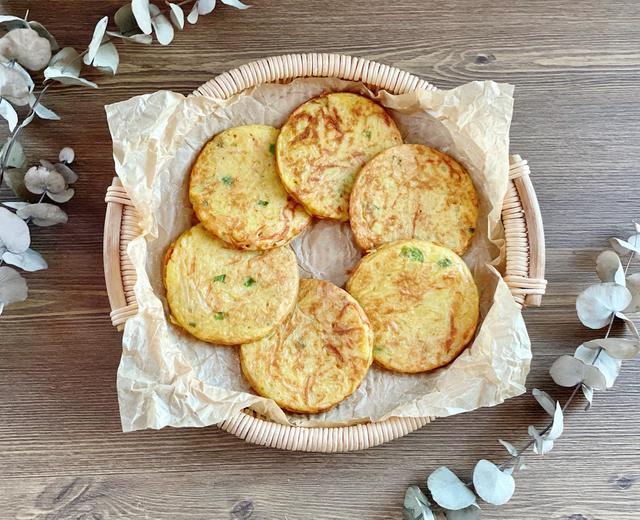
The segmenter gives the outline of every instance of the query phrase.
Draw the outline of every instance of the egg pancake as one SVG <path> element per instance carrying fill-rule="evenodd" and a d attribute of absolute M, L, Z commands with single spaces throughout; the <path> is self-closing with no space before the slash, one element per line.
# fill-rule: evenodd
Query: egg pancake
<path fill-rule="evenodd" d="M 182 234 L 168 250 L 165 256 L 164 282 L 172 320 L 194 336 L 208 342 L 231 345 L 254 341 L 268 334 L 285 319 L 294 307 L 297 296 L 299 278 L 296 257 L 288 245 L 266 251 L 244 251 L 233 248 L 221 240 L 207 232 L 202 224 L 198 224 Z"/>
<path fill-rule="evenodd" d="M 238 248 L 255 250 L 267 249 L 286 244 L 310 223 L 311 217 L 285 190 L 276 171 L 275 148 L 278 129 L 263 125 L 247 125 L 229 129 L 218 134 L 203 147 L 191 171 L 189 197 L 198 218 L 210 232 Z"/>
<path fill-rule="evenodd" d="M 257 393 L 272 399 L 281 407 L 292 412 L 315 413 L 327 410 L 354 392 L 364 378 L 372 361 L 372 338 L 370 325 L 361 307 L 347 292 L 328 282 L 314 279 L 301 279 L 297 304 L 290 318 L 276 328 L 274 333 L 256 342 L 241 345 L 240 357 L 243 374 Z"/>
<path fill-rule="evenodd" d="M 448 248 L 460 255 L 466 250 L 474 234 L 478 210 L 478 198 L 470 176 L 460 164 L 448 155 L 423 145 L 404 144 L 386 150 L 375 157 L 360 169 L 351 193 L 349 210 L 351 226 L 359 246 L 366 250 L 374 249 L 384 243 L 404 239 L 416 239 L 430 241 Z"/>
<path fill-rule="evenodd" d="M 416 239 L 386 244 L 376 251 L 365 256 L 359 263 L 347 284 L 347 289 L 361 305 L 371 322 L 375 338 L 373 350 L 374 360 L 383 367 L 394 371 L 412 373 L 427 371 L 446 365 L 462 351 L 471 339 L 476 328 L 479 312 L 478 292 L 471 273 L 462 259 L 449 249 Z"/>
<path fill-rule="evenodd" d="M 282 128 L 277 140 L 276 151 L 278 170 L 285 187 L 310 213 L 319 217 L 345 221 L 349 219 L 348 211 L 349 197 L 356 174 L 367 161 L 384 149 L 402 143 L 401 134 L 392 118 L 381 106 L 366 97 L 350 93 L 333 93 L 312 99 L 298 107 L 290 116 Z"/>

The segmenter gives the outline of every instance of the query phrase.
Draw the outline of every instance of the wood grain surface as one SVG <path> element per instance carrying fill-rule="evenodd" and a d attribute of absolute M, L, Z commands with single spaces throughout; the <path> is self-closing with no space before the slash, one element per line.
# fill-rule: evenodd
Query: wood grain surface
<path fill-rule="evenodd" d="M 635 1 L 581 1 L 533 0 L 526 2 L 381 0 L 258 1 L 246 12 L 219 5 L 214 14 L 181 32 L 169 47 L 120 45 L 121 68 L 117 77 L 88 76 L 101 84 L 98 92 L 77 87 L 53 88 L 44 103 L 64 117 L 60 122 L 35 122 L 25 131 L 25 147 L 32 161 L 55 158 L 61 145 L 74 146 L 80 178 L 75 199 L 66 206 L 71 218 L 67 225 L 35 230 L 32 243 L 49 260 L 50 270 L 29 274 L 30 299 L 6 310 L 0 321 L 0 519 L 398 519 L 406 485 L 423 482 L 426 474 L 444 463 L 466 475 L 480 457 L 498 461 L 505 455 L 496 438 L 525 443 L 527 424 L 540 424 L 546 418 L 530 396 L 517 397 L 498 407 L 438 421 L 400 440 L 364 452 L 330 455 L 282 452 L 249 445 L 213 427 L 121 434 L 115 386 L 121 336 L 110 326 L 101 257 L 104 191 L 114 173 L 111 146 L 103 105 L 162 88 L 187 93 L 216 74 L 261 56 L 310 51 L 348 53 L 401 67 L 445 88 L 478 78 L 514 82 L 516 87 L 511 149 L 529 159 L 546 226 L 549 288 L 542 307 L 524 312 L 535 350 L 528 387 L 538 386 L 566 398 L 550 381 L 547 371 L 553 359 L 598 334 L 583 328 L 575 317 L 574 300 L 578 291 L 595 280 L 593 261 L 609 236 L 626 233 L 631 220 L 640 218 L 640 4 Z M 597 395 L 594 407 L 587 414 L 575 405 L 554 451 L 545 457 L 529 456 L 527 470 L 518 476 L 516 496 L 506 507 L 486 509 L 486 519 L 627 520 L 640 518 L 640 455 L 638 433 L 640 414 L 640 362 L 626 362 L 615 389 Z M 84 49 L 100 16 L 114 13 L 121 1 L 0 1 L 0 13 L 22 14 L 29 6 L 32 18 L 44 22 L 62 44 Z"/>

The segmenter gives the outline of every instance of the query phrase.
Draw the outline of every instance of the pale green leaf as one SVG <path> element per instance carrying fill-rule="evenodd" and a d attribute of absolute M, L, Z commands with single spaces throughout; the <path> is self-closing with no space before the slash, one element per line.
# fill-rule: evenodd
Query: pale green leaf
<path fill-rule="evenodd" d="M 51 79 L 56 76 L 62 76 L 60 75 L 78 77 L 81 70 L 81 59 L 79 54 L 73 47 L 65 47 L 53 56 L 48 66 L 44 71 L 44 77 L 47 79 Z"/>
<path fill-rule="evenodd" d="M 502 505 L 508 502 L 511 498 L 515 490 L 515 482 L 512 476 L 502 471 L 493 463 L 485 459 L 481 459 L 476 465 L 473 474 L 473 481 L 475 492 L 486 502 L 496 505 Z"/>
<path fill-rule="evenodd" d="M 640 234 L 637 234 L 630 237 L 626 241 L 621 239 L 615 238 L 611 238 L 610 242 L 612 246 L 618 253 L 622 254 L 626 254 L 632 252 L 636 254 L 640 254 Z"/>
<path fill-rule="evenodd" d="M 548 432 L 544 435 L 546 439 L 554 441 L 562 435 L 564 426 L 563 424 L 564 418 L 562 408 L 559 402 L 556 402 L 552 425 Z"/>
<path fill-rule="evenodd" d="M 426 496 L 418 486 L 409 486 L 405 493 L 403 508 L 403 516 L 404 520 L 436 520 L 430 507 L 430 504 Z"/>
<path fill-rule="evenodd" d="M 238 9 L 247 9 L 251 6 L 245 4 L 238 0 L 221 0 L 223 4 L 228 5 L 234 7 Z"/>
<path fill-rule="evenodd" d="M 5 252 L 2 256 L 2 258 L 5 262 L 30 272 L 38 271 L 47 268 L 48 264 L 41 254 L 30 248 L 21 253 L 13 253 L 9 251 Z"/>
<path fill-rule="evenodd" d="M 60 120 L 60 117 L 54 112 L 43 105 L 39 102 L 35 104 L 37 98 L 31 93 L 29 100 L 29 105 L 34 109 L 35 113 L 39 118 L 47 120 Z"/>
<path fill-rule="evenodd" d="M 481 510 L 478 506 L 474 504 L 463 509 L 457 510 L 444 510 L 446 520 L 476 520 L 480 519 L 481 515 Z"/>
<path fill-rule="evenodd" d="M 59 153 L 59 159 L 60 163 L 64 163 L 69 164 L 73 163 L 75 157 L 75 153 L 72 147 L 63 147 Z M 67 180 L 68 183 L 76 182 Z"/>
<path fill-rule="evenodd" d="M 116 74 L 119 64 L 119 55 L 116 47 L 113 43 L 109 42 L 101 45 L 94 59 L 92 64 L 101 71 L 112 75 Z"/>
<path fill-rule="evenodd" d="M 9 129 L 12 132 L 15 128 L 18 122 L 18 116 L 16 111 L 12 105 L 5 99 L 1 97 L 0 102 L 0 115 L 7 121 Z"/>
<path fill-rule="evenodd" d="M 125 35 L 119 32 L 113 31 L 107 31 L 107 35 L 114 37 L 140 44 L 144 44 L 148 45 L 152 43 L 153 39 L 151 35 L 146 35 L 141 33 L 137 34 Z"/>
<path fill-rule="evenodd" d="M 553 416 L 555 411 L 555 400 L 547 393 L 534 387 L 532 394 L 537 401 L 544 410 L 551 416 Z"/>
<path fill-rule="evenodd" d="M 625 285 L 625 276 L 623 267 L 619 256 L 613 251 L 609 250 L 605 250 L 597 256 L 596 265 L 596 271 L 599 277 L 602 282 L 614 282 L 620 285 Z"/>
<path fill-rule="evenodd" d="M 552 365 L 549 372 L 552 378 L 556 384 L 566 387 L 572 387 L 580 383 L 584 383 L 598 390 L 604 390 L 606 387 L 606 379 L 599 369 L 594 366 L 588 365 L 581 360 L 569 355 L 562 355 Z"/>
<path fill-rule="evenodd" d="M 26 282 L 19 272 L 12 268 L 7 266 L 0 266 L 0 315 L 5 305 L 23 301 L 28 297 L 28 291 Z"/>
<path fill-rule="evenodd" d="M 640 312 L 640 273 L 636 273 L 627 277 L 626 282 L 627 287 L 630 292 L 632 296 L 632 300 L 628 307 L 624 309 L 624 312 L 631 313 Z"/>
<path fill-rule="evenodd" d="M 593 366 L 597 368 L 604 377 L 605 381 L 605 388 L 611 388 L 620 372 L 621 366 L 621 361 L 608 355 L 606 351 L 600 351 L 587 348 L 581 344 L 576 350 L 574 357 L 582 361 L 588 366 Z M 604 390 L 585 378 L 584 383 L 598 390 Z"/>
<path fill-rule="evenodd" d="M 518 455 L 518 451 L 513 444 L 510 443 L 501 439 L 498 439 L 498 442 L 507 450 L 509 454 L 515 457 L 519 456 Z"/>
<path fill-rule="evenodd" d="M 172 22 L 178 29 L 182 30 L 184 27 L 185 18 L 183 9 L 178 5 L 173 3 L 169 3 L 170 11 L 170 18 Z"/>
<path fill-rule="evenodd" d="M 640 339 L 640 334 L 633 320 L 631 319 L 621 312 L 617 312 L 616 311 L 615 316 L 624 321 L 626 326 L 628 327 L 630 331 L 636 338 Z"/>
<path fill-rule="evenodd" d="M 591 349 L 603 348 L 608 354 L 614 358 L 622 360 L 634 358 L 640 351 L 640 341 L 621 338 L 603 338 L 601 339 L 592 340 L 583 344 L 584 347 Z"/>
<path fill-rule="evenodd" d="M 152 30 L 152 23 L 150 11 L 150 7 L 149 0 L 132 0 L 131 4 L 133 16 L 134 16 L 136 21 L 137 25 L 144 34 L 151 34 Z"/>
<path fill-rule="evenodd" d="M 12 253 L 22 253 L 27 250 L 30 244 L 30 234 L 28 225 L 17 215 L 3 207 L 0 207 L 0 246 L 2 246 Z"/>
<path fill-rule="evenodd" d="M 456 510 L 462 509 L 475 503 L 475 495 L 453 472 L 446 467 L 442 466 L 437 469 L 428 476 L 427 482 L 427 486 L 434 500 L 442 507 L 447 509 Z"/>
<path fill-rule="evenodd" d="M 103 42 L 108 22 L 108 18 L 109 17 L 105 16 L 99 20 L 94 29 L 93 35 L 83 60 L 86 65 L 91 65 L 99 50 Z"/>
<path fill-rule="evenodd" d="M 49 226 L 61 223 L 66 223 L 68 220 L 68 216 L 62 209 L 55 205 L 47 203 L 38 203 L 36 204 L 31 204 L 17 211 L 17 215 L 21 218 L 25 219 L 31 219 L 32 223 L 38 226 Z"/>
<path fill-rule="evenodd" d="M 627 288 L 612 282 L 602 283 L 589 287 L 578 296 L 576 303 L 576 308 L 579 319 L 586 326 L 593 329 L 601 328 L 607 325 L 615 312 L 621 311 L 627 307 L 631 301 L 631 295 Z"/>
<path fill-rule="evenodd" d="M 18 140 L 14 140 L 13 144 L 10 151 L 5 164 L 9 168 L 24 168 L 27 164 L 27 160 L 23 148 L 21 144 Z M 4 157 L 7 148 L 11 140 L 9 137 L 0 151 L 0 156 Z"/>
<path fill-rule="evenodd" d="M 188 16 L 187 17 L 187 21 L 191 24 L 195 24 L 197 21 L 199 16 L 198 13 L 197 3 L 195 4 L 194 4 Z"/>
<path fill-rule="evenodd" d="M 157 6 L 152 4 L 149 6 L 152 17 L 151 22 L 158 42 L 162 45 L 168 45 L 173 40 L 175 32 L 173 26 L 169 20 L 160 10 Z"/>
<path fill-rule="evenodd" d="M 216 4 L 216 0 L 197 0 L 196 4 L 198 11 L 198 15 L 206 15 L 210 13 L 214 10 Z"/>
<path fill-rule="evenodd" d="M 588 411 L 592 405 L 594 392 L 592 388 L 584 384 L 581 385 L 581 390 L 584 396 L 588 403 L 587 404 L 584 411 Z"/>

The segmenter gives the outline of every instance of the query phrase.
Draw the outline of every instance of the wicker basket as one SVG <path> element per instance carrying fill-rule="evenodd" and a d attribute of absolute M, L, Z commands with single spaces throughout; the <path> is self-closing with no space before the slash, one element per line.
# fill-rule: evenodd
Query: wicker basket
<path fill-rule="evenodd" d="M 419 89 L 435 90 L 434 86 L 412 74 L 373 61 L 347 56 L 331 54 L 295 54 L 268 58 L 249 63 L 218 76 L 198 88 L 194 95 L 225 99 L 247 88 L 266 82 L 280 82 L 300 77 L 332 77 L 363 82 L 372 87 L 398 94 Z M 525 306 L 539 306 L 546 287 L 544 276 L 545 256 L 544 237 L 540 210 L 530 178 L 528 163 L 516 154 L 510 157 L 510 181 L 502 212 L 506 241 L 506 266 L 505 279 L 516 302 Z M 405 435 L 429 422 L 431 418 L 393 418 L 382 422 L 361 424 L 349 427 L 319 428 L 290 427 L 266 420 L 247 410 L 218 425 L 223 429 L 249 442 L 282 449 L 321 452 L 336 452 L 365 449 Z M 103 252 L 105 277 L 111 309 L 112 324 L 122 331 L 124 322 L 138 311 L 133 288 L 136 277 L 135 271 L 126 253 L 128 242 L 140 234 L 137 212 L 118 179 L 114 178 L 112 185 L 107 189 Z"/>

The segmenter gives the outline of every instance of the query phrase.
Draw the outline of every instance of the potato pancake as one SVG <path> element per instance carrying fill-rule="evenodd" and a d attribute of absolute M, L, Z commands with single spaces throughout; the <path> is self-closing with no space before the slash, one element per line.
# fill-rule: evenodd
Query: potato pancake
<path fill-rule="evenodd" d="M 244 251 L 233 248 L 221 240 L 207 232 L 202 224 L 198 224 L 182 234 L 168 250 L 165 256 L 164 282 L 172 320 L 194 336 L 208 342 L 231 345 L 254 341 L 267 335 L 289 315 L 293 308 L 297 297 L 299 277 L 295 254 L 288 245 L 266 251 Z"/>
<path fill-rule="evenodd" d="M 374 360 L 386 369 L 400 372 L 413 373 L 431 370 L 445 365 L 451 361 L 462 351 L 472 338 L 478 322 L 479 310 L 478 292 L 472 276 L 464 261 L 451 250 L 428 242 L 417 240 L 391 242 L 362 258 L 347 284 L 347 289 L 361 305 L 371 322 L 375 338 L 373 350 Z"/>
<path fill-rule="evenodd" d="M 254 250 L 263 250 L 286 244 L 309 224 L 311 217 L 286 191 L 276 171 L 275 148 L 278 129 L 263 125 L 247 125 L 229 129 L 218 134 L 203 147 L 191 171 L 189 197 L 198 218 L 210 232 L 238 248 Z"/>
<path fill-rule="evenodd" d="M 301 279 L 297 304 L 290 318 L 276 328 L 274 333 L 256 342 L 243 345 L 240 350 L 241 367 L 246 378 L 257 393 L 272 399 L 281 407 L 292 412 L 315 413 L 329 409 L 354 392 L 364 378 L 372 361 L 372 338 L 370 325 L 361 307 L 347 292 L 328 282 L 314 279 Z"/>
<path fill-rule="evenodd" d="M 403 144 L 386 150 L 375 157 L 360 169 L 351 193 L 349 210 L 351 226 L 359 246 L 366 250 L 374 249 L 385 243 L 403 239 L 416 239 L 430 241 L 448 248 L 460 255 L 466 251 L 475 232 L 478 209 L 478 198 L 470 176 L 460 164 L 448 155 L 423 145 Z"/>
<path fill-rule="evenodd" d="M 369 159 L 387 148 L 402 143 L 402 137 L 393 119 L 380 105 L 363 96 L 350 93 L 333 93 L 309 100 L 294 111 L 283 126 L 277 140 L 276 151 L 278 170 L 285 187 L 312 215 L 344 221 L 348 220 L 349 197 L 356 174 Z"/>

